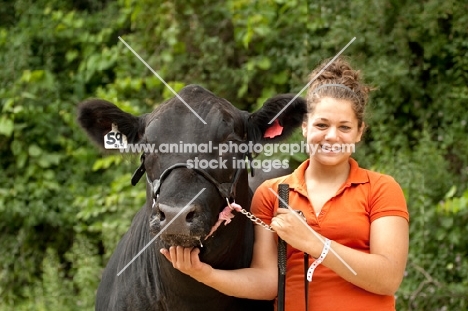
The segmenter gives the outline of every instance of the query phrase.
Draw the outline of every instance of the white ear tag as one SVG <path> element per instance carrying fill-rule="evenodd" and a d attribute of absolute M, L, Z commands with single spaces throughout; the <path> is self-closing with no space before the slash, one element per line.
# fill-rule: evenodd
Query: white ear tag
<path fill-rule="evenodd" d="M 116 124 L 112 123 L 112 130 L 105 135 L 104 138 L 104 145 L 105 149 L 117 149 L 126 148 L 127 146 L 127 136 L 118 131 L 118 128 Z"/>

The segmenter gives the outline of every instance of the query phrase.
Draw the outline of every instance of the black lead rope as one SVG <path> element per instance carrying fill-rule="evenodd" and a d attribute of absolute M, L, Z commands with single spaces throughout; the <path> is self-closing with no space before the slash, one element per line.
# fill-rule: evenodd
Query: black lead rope
<path fill-rule="evenodd" d="M 309 257 L 308 253 L 304 252 L 304 278 L 305 284 L 304 282 L 305 294 L 304 292 L 305 298 L 305 310 L 308 311 L 308 298 L 309 290 L 308 292 L 309 282 L 307 278 L 308 265 L 309 261 Z"/>
<path fill-rule="evenodd" d="M 285 241 L 278 237 L 278 311 L 285 311 L 285 300 L 286 266 L 286 258 L 287 254 L 286 250 L 287 246 Z M 288 208 L 289 200 L 289 184 L 279 184 L 278 186 L 279 204 L 278 208 Z"/>

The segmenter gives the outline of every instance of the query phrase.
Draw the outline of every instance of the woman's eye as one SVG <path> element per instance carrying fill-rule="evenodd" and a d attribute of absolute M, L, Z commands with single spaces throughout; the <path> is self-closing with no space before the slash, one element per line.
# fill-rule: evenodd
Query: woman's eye
<path fill-rule="evenodd" d="M 342 129 L 347 131 L 351 129 L 351 127 L 347 126 L 341 126 Z"/>
<path fill-rule="evenodd" d="M 320 124 L 316 124 L 316 127 L 320 128 L 324 128 L 328 126 L 327 125 L 323 123 L 318 123 Z"/>

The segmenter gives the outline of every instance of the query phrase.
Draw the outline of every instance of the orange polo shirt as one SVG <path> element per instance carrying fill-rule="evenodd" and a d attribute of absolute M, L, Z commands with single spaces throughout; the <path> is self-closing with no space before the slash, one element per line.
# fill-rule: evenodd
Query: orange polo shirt
<path fill-rule="evenodd" d="M 318 233 L 338 243 L 366 253 L 370 253 L 370 225 L 373 220 L 386 216 L 400 216 L 410 221 L 404 195 L 400 186 L 392 177 L 360 168 L 355 160 L 350 158 L 350 173 L 347 180 L 332 198 L 325 203 L 317 218 L 307 197 L 307 189 L 305 181 L 305 171 L 309 164 L 309 159 L 301 164 L 292 174 L 264 182 L 256 191 L 252 202 L 251 209 L 254 214 L 269 225 L 278 206 L 278 198 L 268 189 L 271 188 L 277 192 L 278 184 L 285 183 L 290 185 L 289 206 L 296 210 L 301 210 L 306 217 L 308 224 Z M 319 265 L 315 270 L 312 281 L 309 285 L 309 309 L 315 311 L 362 311 L 373 310 L 380 311 L 395 310 L 395 297 L 375 294 L 367 291 L 350 283 L 325 266 Z M 288 246 L 287 257 L 286 290 L 286 311 L 305 311 L 304 266 L 303 252 Z M 313 262 L 311 258 L 309 264 Z"/>

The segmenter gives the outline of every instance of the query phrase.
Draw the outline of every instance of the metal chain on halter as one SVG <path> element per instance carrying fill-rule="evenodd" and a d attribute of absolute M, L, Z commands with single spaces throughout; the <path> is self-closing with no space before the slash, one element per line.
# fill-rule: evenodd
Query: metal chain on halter
<path fill-rule="evenodd" d="M 270 226 L 265 223 L 260 219 L 251 213 L 242 208 L 239 212 L 243 214 L 248 218 L 255 224 L 257 224 L 261 226 L 267 230 L 274 232 L 274 231 Z"/>
<path fill-rule="evenodd" d="M 267 230 L 274 232 L 274 231 L 270 226 L 265 223 L 260 219 L 254 215 L 237 204 L 237 205 L 238 208 L 234 209 L 231 205 L 228 198 L 226 198 L 227 205 L 231 210 L 235 210 L 243 214 L 255 224 L 257 224 L 261 226 Z"/>
<path fill-rule="evenodd" d="M 270 232 L 275 232 L 269 225 L 265 223 L 260 219 L 251 213 L 242 208 L 238 211 L 243 214 L 248 218 L 255 224 L 257 224 L 261 226 L 267 230 L 272 231 Z M 305 219 L 305 216 L 302 211 L 297 210 L 296 212 Z"/>

